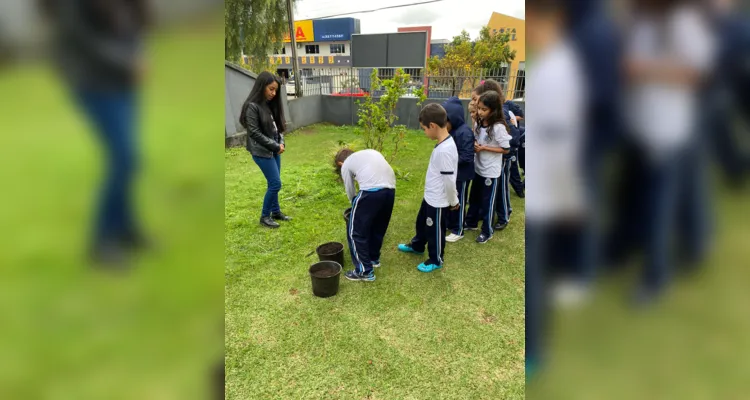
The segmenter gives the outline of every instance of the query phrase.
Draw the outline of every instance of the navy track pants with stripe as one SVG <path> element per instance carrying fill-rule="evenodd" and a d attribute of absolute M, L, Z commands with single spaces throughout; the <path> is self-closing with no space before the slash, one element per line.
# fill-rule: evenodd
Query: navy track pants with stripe
<path fill-rule="evenodd" d="M 510 217 L 512 213 L 512 207 L 510 201 L 510 182 L 512 162 L 510 157 L 503 156 L 503 169 L 497 189 L 498 191 L 496 199 L 496 211 L 498 215 L 498 223 L 503 224 L 508 224 L 510 221 Z"/>
<path fill-rule="evenodd" d="M 490 236 L 494 233 L 493 226 L 493 218 L 495 211 L 495 204 L 498 192 L 497 188 L 500 182 L 500 178 L 489 178 L 483 177 L 477 174 L 472 183 L 469 199 L 470 204 L 466 217 L 466 226 L 473 227 L 477 227 L 480 219 L 483 221 L 482 228 L 482 232 L 486 235 Z"/>
<path fill-rule="evenodd" d="M 416 221 L 416 235 L 412 239 L 410 244 L 413 250 L 422 253 L 427 246 L 429 257 L 424 264 L 443 265 L 444 260 L 445 238 L 445 233 L 447 226 L 448 207 L 442 208 L 436 208 L 431 206 L 423 199 Z"/>
<path fill-rule="evenodd" d="M 391 218 L 395 197 L 395 189 L 382 189 L 374 192 L 360 191 L 352 202 L 352 210 L 347 229 L 347 236 L 352 262 L 357 274 L 368 275 L 373 272 L 372 262 L 380 260 L 382 244 Z"/>
<path fill-rule="evenodd" d="M 460 236 L 464 234 L 464 227 L 463 227 L 465 216 L 469 188 L 471 181 L 467 180 L 468 181 L 457 181 L 456 186 L 460 205 L 458 210 L 448 210 L 448 222 L 447 227 L 451 232 Z"/>

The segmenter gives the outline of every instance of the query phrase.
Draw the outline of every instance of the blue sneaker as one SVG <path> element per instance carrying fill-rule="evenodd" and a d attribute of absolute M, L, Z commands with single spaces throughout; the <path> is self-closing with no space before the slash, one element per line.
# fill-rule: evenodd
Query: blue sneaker
<path fill-rule="evenodd" d="M 418 252 L 413 249 L 410 245 L 404 244 L 399 244 L 398 246 L 398 250 L 402 252 L 408 253 L 412 253 L 421 255 L 425 253 L 423 252 Z"/>
<path fill-rule="evenodd" d="M 374 281 L 375 279 L 375 275 L 371 273 L 372 274 L 366 275 L 360 275 L 355 272 L 356 271 L 350 270 L 345 273 L 345 277 L 349 280 L 356 281 Z"/>
<path fill-rule="evenodd" d="M 377 268 L 381 267 L 381 264 L 379 260 L 375 261 L 372 261 L 371 264 L 373 268 Z"/>
<path fill-rule="evenodd" d="M 417 269 L 422 272 L 428 273 L 441 268 L 443 267 L 441 265 L 420 263 L 421 264 L 417 266 Z"/>

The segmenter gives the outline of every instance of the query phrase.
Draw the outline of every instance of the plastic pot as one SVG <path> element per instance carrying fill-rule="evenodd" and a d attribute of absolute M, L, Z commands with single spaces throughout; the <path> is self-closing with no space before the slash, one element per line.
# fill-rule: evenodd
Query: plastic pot
<path fill-rule="evenodd" d="M 342 267 L 339 263 L 332 261 L 322 261 L 312 265 L 309 269 L 312 285 L 312 291 L 315 296 L 324 298 L 333 296 L 338 294 L 340 278 Z"/>
<path fill-rule="evenodd" d="M 317 247 L 316 251 L 318 255 L 320 261 L 333 261 L 339 263 L 343 268 L 344 264 L 344 245 L 338 242 L 328 242 Z"/>

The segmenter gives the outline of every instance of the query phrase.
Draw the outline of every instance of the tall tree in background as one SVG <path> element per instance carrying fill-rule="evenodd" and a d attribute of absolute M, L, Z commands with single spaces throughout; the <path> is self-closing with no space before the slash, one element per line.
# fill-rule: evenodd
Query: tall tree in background
<path fill-rule="evenodd" d="M 225 0 L 225 59 L 232 62 L 239 63 L 243 52 L 248 56 L 248 67 L 254 71 L 268 70 L 270 64 L 268 55 L 283 45 L 282 40 L 288 32 L 288 20 L 285 0 Z"/>
<path fill-rule="evenodd" d="M 490 76 L 500 75 L 500 71 L 515 59 L 516 51 L 511 49 L 509 45 L 510 39 L 510 33 L 496 34 L 491 34 L 488 26 L 484 26 L 480 31 L 477 39 L 472 41 L 469 34 L 464 30 L 445 47 L 445 55 L 442 59 L 434 56 L 428 60 L 428 73 L 432 75 L 431 86 L 435 85 L 446 86 L 453 96 L 465 96 L 467 91 L 467 84 L 472 88 L 476 86 L 480 80 Z"/>

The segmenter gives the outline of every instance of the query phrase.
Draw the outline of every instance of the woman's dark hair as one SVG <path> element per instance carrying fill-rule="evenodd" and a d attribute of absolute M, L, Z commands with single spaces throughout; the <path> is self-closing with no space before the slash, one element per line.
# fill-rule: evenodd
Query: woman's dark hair
<path fill-rule="evenodd" d="M 243 104 L 240 117 L 240 122 L 243 127 L 248 128 L 245 119 L 245 115 L 250 104 L 253 103 L 270 112 L 278 129 L 279 133 L 284 132 L 286 128 L 281 98 L 279 91 L 271 101 L 267 101 L 265 97 L 265 88 L 274 82 L 276 82 L 279 88 L 278 91 L 282 90 L 282 83 L 280 78 L 275 76 L 269 72 L 265 71 L 259 74 L 251 91 Z M 270 126 L 270 121 L 267 121 L 267 113 L 261 113 L 260 120 L 263 127 Z"/>
<path fill-rule="evenodd" d="M 354 153 L 353 149 L 347 148 L 343 148 L 337 152 L 334 158 L 333 164 L 335 169 L 336 174 L 341 175 L 341 166 L 337 164 L 340 162 L 343 164 L 348 157 Z"/>
<path fill-rule="evenodd" d="M 511 132 L 504 117 L 503 108 L 503 96 L 499 93 L 493 90 L 489 90 L 480 95 L 478 102 L 483 104 L 492 111 L 487 118 L 487 133 L 490 139 L 494 138 L 493 128 L 495 124 L 500 123 L 504 125 L 506 132 Z M 478 136 L 482 126 L 482 120 L 477 116 L 477 125 L 475 129 L 475 134 Z"/>

